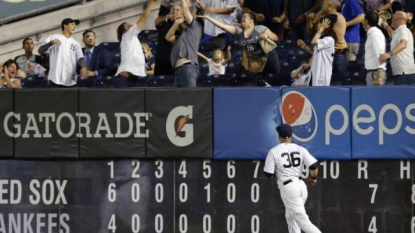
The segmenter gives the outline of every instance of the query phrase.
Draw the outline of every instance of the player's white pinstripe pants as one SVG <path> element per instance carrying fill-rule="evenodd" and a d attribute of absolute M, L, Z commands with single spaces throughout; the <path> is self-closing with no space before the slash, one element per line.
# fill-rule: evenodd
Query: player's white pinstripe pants
<path fill-rule="evenodd" d="M 281 197 L 286 209 L 286 214 L 285 214 L 288 226 L 289 233 L 301 233 L 301 230 L 307 233 L 322 233 L 316 226 L 311 223 L 307 214 L 306 213 L 304 205 L 308 197 L 308 193 L 306 185 L 303 181 L 296 178 L 292 178 L 292 182 L 285 185 L 278 183 L 278 186 L 280 190 Z"/>

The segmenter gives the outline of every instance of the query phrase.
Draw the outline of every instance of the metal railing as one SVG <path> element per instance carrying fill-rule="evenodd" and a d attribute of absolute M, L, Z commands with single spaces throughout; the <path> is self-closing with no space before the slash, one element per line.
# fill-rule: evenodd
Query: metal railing
<path fill-rule="evenodd" d="M 1 10 L 10 10 L 9 14 L 18 11 L 19 13 L 11 15 L 5 14 L 7 16 L 0 18 L 0 25 L 2 25 L 18 21 L 24 19 L 43 14 L 44 13 L 56 10 L 65 8 L 71 5 L 80 4 L 78 3 L 85 4 L 88 0 L 66 0 L 63 2 L 57 3 L 53 3 L 45 5 L 45 3 L 34 9 L 33 8 L 34 3 L 30 3 L 29 1 L 18 3 L 13 3 L 14 8 L 10 9 L 5 7 Z M 11 3 L 0 3 L 3 5 L 9 4 Z"/>
<path fill-rule="evenodd" d="M 120 18 L 119 16 L 117 19 L 107 21 L 104 23 L 100 24 L 96 24 L 97 19 L 103 16 L 116 13 L 122 11 L 145 4 L 147 2 L 146 0 L 142 0 L 142 1 L 114 9 L 113 9 L 106 11 L 101 12 L 98 14 L 92 16 L 90 15 L 78 19 L 82 22 L 86 21 L 90 21 L 91 25 L 90 29 L 92 29 L 108 25 L 117 21 L 122 21 L 120 20 L 126 19 L 132 16 L 133 15 L 124 15 Z M 5 44 L 20 40 L 24 40 L 22 39 L 29 37 L 31 37 L 35 34 L 32 32 L 16 36 L 3 41 L 2 40 L 0 44 Z M 48 27 L 44 28 L 40 28 L 36 31 L 35 36 L 40 38 L 42 33 L 58 29 L 60 29 L 60 25 L 55 25 Z M 14 51 L 7 51 L 9 52 L 1 53 L 0 51 L 0 55 L 3 55 Z M 82 0 L 83 4 L 87 2 L 87 0 Z M 22 48 L 18 48 L 19 50 Z"/>

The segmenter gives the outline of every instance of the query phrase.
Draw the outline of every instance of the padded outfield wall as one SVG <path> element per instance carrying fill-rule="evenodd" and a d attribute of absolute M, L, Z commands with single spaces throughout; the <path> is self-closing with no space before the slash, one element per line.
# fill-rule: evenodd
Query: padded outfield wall
<path fill-rule="evenodd" d="M 284 217 L 284 209 L 275 181 L 267 179 L 262 175 L 265 157 L 269 149 L 279 142 L 274 127 L 282 122 L 292 124 L 295 141 L 304 146 L 320 160 L 318 185 L 309 188 L 309 197 L 306 207 L 312 221 L 324 232 L 415 232 L 414 204 L 415 200 L 414 169 L 415 147 L 415 87 L 352 87 L 297 88 L 133 89 L 73 89 L 1 90 L 0 120 L 3 125 L 0 130 L 0 154 L 3 158 L 0 164 L 0 232 L 213 232 L 286 232 L 287 228 Z M 308 175 L 305 168 L 303 178 Z"/>

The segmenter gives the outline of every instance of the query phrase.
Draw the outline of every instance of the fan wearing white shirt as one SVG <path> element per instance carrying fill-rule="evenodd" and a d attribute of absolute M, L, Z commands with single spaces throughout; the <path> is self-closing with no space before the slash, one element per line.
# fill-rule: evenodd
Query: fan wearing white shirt
<path fill-rule="evenodd" d="M 364 59 L 365 69 L 367 70 L 366 79 L 366 85 L 384 85 L 387 79 L 386 70 L 386 62 L 379 62 L 379 55 L 385 53 L 386 49 L 386 40 L 384 35 L 381 30 L 377 28 L 379 17 L 377 13 L 373 11 L 369 11 L 365 13 L 365 18 L 362 24 L 364 28 L 367 33 L 367 38 L 365 44 L 365 54 Z"/>
<path fill-rule="evenodd" d="M 141 44 L 138 38 L 141 28 L 144 24 L 149 16 L 151 11 L 154 4 L 158 0 L 150 0 L 148 3 L 146 8 L 143 13 L 138 20 L 135 25 L 129 24 L 131 23 L 123 22 L 117 29 L 117 37 L 120 42 L 121 58 L 121 62 L 116 73 L 115 82 L 114 87 L 133 87 L 137 85 L 138 79 L 146 76 L 146 64 L 144 54 L 142 49 Z"/>
<path fill-rule="evenodd" d="M 390 46 L 391 50 L 389 52 L 381 54 L 379 57 L 379 62 L 384 62 L 388 59 L 390 59 L 393 77 L 395 81 L 395 85 L 415 84 L 415 78 L 414 49 L 414 42 L 411 31 L 406 26 L 408 15 L 402 11 L 398 11 L 394 13 L 392 20 L 392 27 L 396 30 L 393 34 L 392 39 Z"/>
<path fill-rule="evenodd" d="M 52 87 L 75 87 L 76 83 L 76 74 L 77 62 L 81 67 L 80 74 L 82 78 L 87 78 L 87 71 L 86 64 L 80 43 L 72 37 L 75 31 L 76 27 L 80 22 L 79 20 L 75 20 L 70 18 L 66 18 L 61 23 L 62 34 L 56 34 L 48 37 L 43 45 L 39 48 L 38 52 L 42 54 L 49 52 L 50 67 L 48 75 L 49 85 Z"/>

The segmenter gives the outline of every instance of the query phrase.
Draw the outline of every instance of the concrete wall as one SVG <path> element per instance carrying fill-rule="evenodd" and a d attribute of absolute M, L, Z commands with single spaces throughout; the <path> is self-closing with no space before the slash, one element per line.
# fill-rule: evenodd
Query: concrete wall
<path fill-rule="evenodd" d="M 2 35 L 0 39 L 0 63 L 23 53 L 22 44 L 22 40 L 27 37 L 31 37 L 34 41 L 36 46 L 35 49 L 37 55 L 37 49 L 48 36 L 57 33 L 61 33 L 60 23 L 63 19 L 68 17 L 81 20 L 81 24 L 77 26 L 75 37 L 82 45 L 82 32 L 87 29 L 93 29 L 97 35 L 97 43 L 106 42 L 117 41 L 116 34 L 116 29 L 120 23 L 125 22 L 135 23 L 143 11 L 143 4 L 147 2 L 146 0 L 96 0 L 82 5 L 78 5 L 25 20 L 2 26 L 0 28 Z M 154 21 L 157 16 L 159 5 L 156 3 L 151 15 L 144 26 L 142 30 L 150 29 L 154 29 Z"/>

